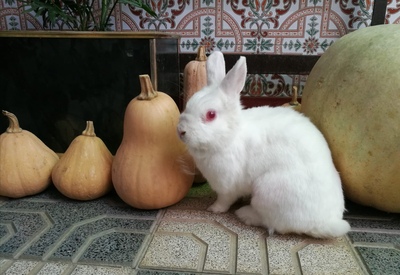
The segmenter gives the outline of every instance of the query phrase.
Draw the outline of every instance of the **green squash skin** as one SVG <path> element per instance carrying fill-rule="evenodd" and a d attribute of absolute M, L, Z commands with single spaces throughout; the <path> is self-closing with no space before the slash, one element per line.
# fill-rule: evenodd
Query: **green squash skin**
<path fill-rule="evenodd" d="M 320 58 L 312 70 L 307 80 L 302 98 L 302 112 L 311 119 L 324 135 L 331 149 L 334 162 L 341 176 L 345 196 L 351 200 L 362 205 L 371 206 L 384 211 L 400 213 L 400 25 L 379 25 L 358 30 L 344 36 L 334 43 Z"/>

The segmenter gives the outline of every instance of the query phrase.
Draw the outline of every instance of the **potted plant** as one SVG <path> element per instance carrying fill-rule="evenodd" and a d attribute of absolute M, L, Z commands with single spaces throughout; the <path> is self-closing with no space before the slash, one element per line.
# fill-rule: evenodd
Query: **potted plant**
<path fill-rule="evenodd" d="M 22 7 L 26 10 L 23 12 L 34 12 L 38 17 L 41 16 L 43 21 L 43 29 L 53 29 L 55 25 L 60 24 L 64 27 L 65 25 L 69 30 L 84 31 L 108 31 L 112 25 L 110 21 L 111 16 L 115 8 L 118 3 L 125 4 L 144 9 L 149 14 L 152 16 L 156 16 L 156 15 L 152 8 L 143 1 L 141 0 L 100 0 L 100 13 L 94 10 L 96 0 L 17 0 L 22 3 Z"/>

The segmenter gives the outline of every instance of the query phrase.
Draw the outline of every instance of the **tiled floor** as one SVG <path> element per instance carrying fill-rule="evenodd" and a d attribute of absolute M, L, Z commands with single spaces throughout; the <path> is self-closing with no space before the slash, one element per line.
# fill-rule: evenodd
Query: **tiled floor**
<path fill-rule="evenodd" d="M 18 200 L 0 199 L 0 274 L 41 274 L 45 275 L 68 274 L 137 274 L 141 275 L 182 274 L 327 274 L 400 274 L 400 214 L 389 214 L 349 203 L 346 217 L 352 225 L 352 231 L 346 236 L 333 240 L 318 240 L 296 235 L 268 235 L 266 230 L 247 226 L 238 221 L 232 213 L 214 214 L 206 211 L 206 207 L 215 199 L 215 195 L 209 190 L 208 184 L 193 188 L 186 198 L 176 205 L 159 211 L 140 211 L 127 206 L 114 194 L 89 202 L 78 202 L 67 199 L 52 188 L 39 195 Z"/>

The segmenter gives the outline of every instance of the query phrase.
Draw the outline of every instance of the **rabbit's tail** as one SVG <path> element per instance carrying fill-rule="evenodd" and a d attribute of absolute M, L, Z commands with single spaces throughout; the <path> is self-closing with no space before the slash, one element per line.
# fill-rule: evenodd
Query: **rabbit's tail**
<path fill-rule="evenodd" d="M 334 219 L 336 220 L 331 220 L 324 223 L 317 227 L 312 229 L 308 234 L 314 237 L 319 238 L 334 238 L 342 236 L 346 234 L 351 228 L 348 222 L 344 220 L 340 219 Z"/>

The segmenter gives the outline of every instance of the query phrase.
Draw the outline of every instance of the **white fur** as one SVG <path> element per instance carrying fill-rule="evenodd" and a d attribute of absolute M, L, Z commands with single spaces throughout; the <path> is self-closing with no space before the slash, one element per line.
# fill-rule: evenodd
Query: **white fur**
<path fill-rule="evenodd" d="M 243 110 L 240 101 L 240 93 L 244 85 L 247 72 L 245 57 L 240 57 L 234 67 L 225 75 L 224 55 L 220 52 L 215 52 L 209 56 L 207 63 L 208 75 L 208 86 L 193 95 L 187 104 L 186 109 L 181 115 L 178 127 L 178 133 L 187 146 L 198 167 L 218 196 L 217 200 L 208 209 L 214 212 L 226 212 L 239 197 L 251 195 L 251 204 L 236 211 L 237 216 L 246 224 L 267 227 L 270 232 L 307 234 L 319 238 L 331 238 L 341 236 L 350 230 L 349 224 L 343 220 L 344 200 L 340 177 L 334 166 L 329 148 L 322 134 L 306 117 L 290 108 L 280 107 L 257 107 Z M 217 115 L 213 121 L 205 121 L 206 112 L 214 109 Z"/>

